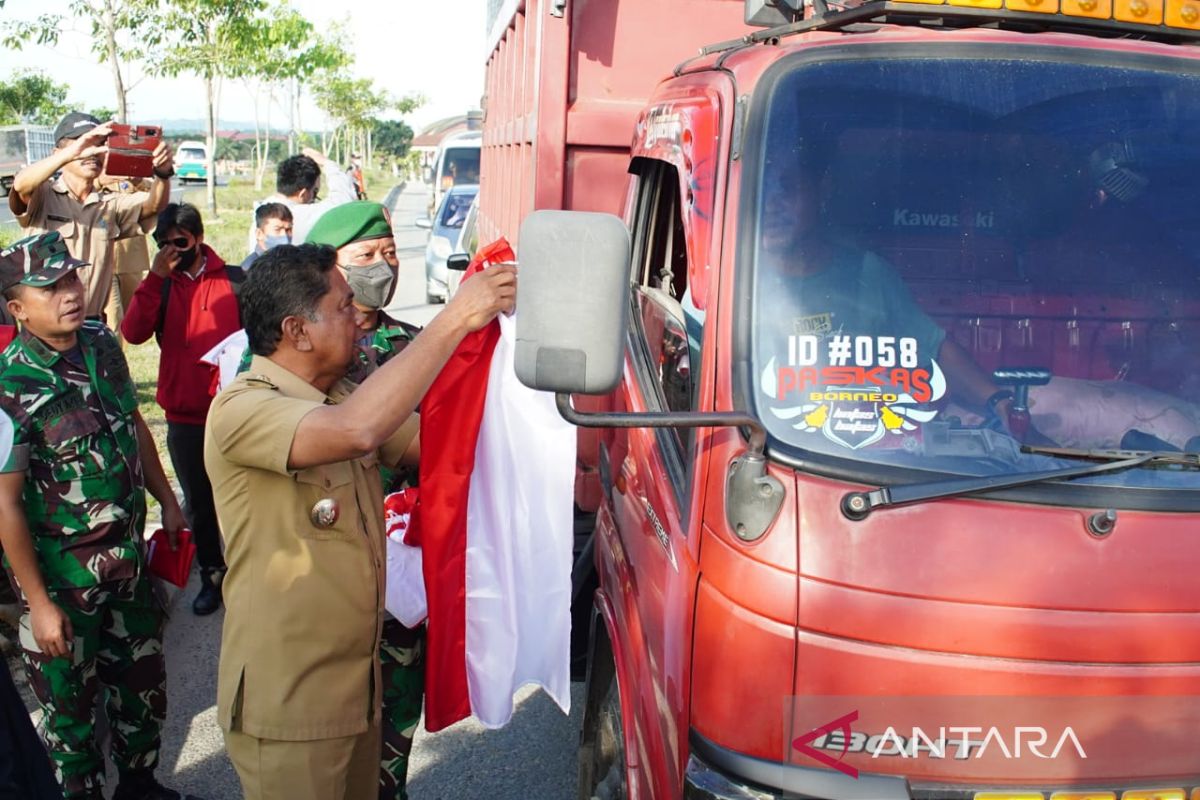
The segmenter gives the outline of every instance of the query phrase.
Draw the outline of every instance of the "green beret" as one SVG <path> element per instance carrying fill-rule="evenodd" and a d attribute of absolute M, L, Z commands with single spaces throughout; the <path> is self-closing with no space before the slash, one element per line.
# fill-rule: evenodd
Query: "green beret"
<path fill-rule="evenodd" d="M 385 208 L 380 203 L 365 201 L 353 201 L 335 207 L 327 211 L 318 219 L 309 232 L 305 241 L 311 244 L 323 244 L 338 248 L 355 241 L 378 238 L 393 235 L 390 216 Z"/>

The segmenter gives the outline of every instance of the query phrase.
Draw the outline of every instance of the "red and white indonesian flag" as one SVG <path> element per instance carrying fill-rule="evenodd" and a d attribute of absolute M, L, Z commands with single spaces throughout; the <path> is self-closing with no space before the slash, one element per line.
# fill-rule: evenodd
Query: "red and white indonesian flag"
<path fill-rule="evenodd" d="M 540 685 L 566 713 L 570 707 L 569 662 L 575 431 L 557 412 L 552 394 L 536 392 L 520 384 L 514 372 L 515 319 L 503 317 L 463 341 L 421 403 L 420 500 L 415 531 L 421 547 L 429 617 L 426 671 L 426 729 L 436 731 L 473 714 L 489 729 L 504 726 L 512 716 L 514 691 L 526 684 Z M 476 262 L 512 260 L 511 250 L 499 243 L 481 250 Z M 465 280 L 479 270 L 474 263 Z"/>

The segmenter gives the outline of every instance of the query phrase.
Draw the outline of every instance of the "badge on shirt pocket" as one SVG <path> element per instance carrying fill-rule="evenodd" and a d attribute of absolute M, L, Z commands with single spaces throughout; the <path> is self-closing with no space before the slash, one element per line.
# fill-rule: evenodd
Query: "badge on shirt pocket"
<path fill-rule="evenodd" d="M 300 518 L 296 527 L 300 538 L 320 540 L 351 539 L 356 531 L 355 517 L 357 510 L 352 466 L 348 461 L 339 463 L 322 465 L 298 471 L 296 475 L 298 508 L 296 512 Z"/>

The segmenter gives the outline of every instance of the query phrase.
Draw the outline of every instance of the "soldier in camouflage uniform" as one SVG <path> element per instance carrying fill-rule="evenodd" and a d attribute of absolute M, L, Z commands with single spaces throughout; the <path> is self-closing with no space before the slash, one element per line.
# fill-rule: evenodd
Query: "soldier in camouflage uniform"
<path fill-rule="evenodd" d="M 62 800 L 62 791 L 55 779 L 49 758 L 31 723 L 23 701 L 14 684 L 5 658 L 0 655 L 0 800 Z M 13 442 L 13 424 L 9 416 L 0 410 L 0 463 L 6 462 L 11 454 Z"/>
<path fill-rule="evenodd" d="M 337 249 L 337 262 L 354 293 L 355 318 L 359 329 L 358 356 L 347 377 L 358 384 L 408 345 L 420 329 L 393 319 L 383 311 L 394 293 L 398 267 L 396 248 L 390 220 L 382 204 L 361 201 L 348 203 L 326 212 L 315 224 L 305 240 L 310 243 L 327 244 Z M 379 800 L 406 800 L 407 768 L 424 696 L 424 657 L 425 625 L 409 629 L 389 614 L 384 619 L 380 647 L 383 688 L 382 747 Z M 407 477 L 403 471 L 381 470 L 385 491 L 400 489 Z"/>
<path fill-rule="evenodd" d="M 101 798 L 105 767 L 95 734 L 94 707 L 103 690 L 112 734 L 111 754 L 121 778 L 113 800 L 180 800 L 180 793 L 163 788 L 155 778 L 166 699 L 161 636 L 163 618 L 146 573 L 143 533 L 147 486 L 163 506 L 163 524 L 173 540 L 185 523 L 137 404 L 128 368 L 116 338 L 103 324 L 83 321 L 84 289 L 75 269 L 82 264 L 70 256 L 58 232 L 27 237 L 0 253 L 0 289 L 23 330 L 0 356 L 0 409 L 13 420 L 13 449 L 0 468 L 0 531 L 9 572 L 23 604 L 19 638 L 29 681 L 44 713 L 44 738 L 66 798 Z"/>

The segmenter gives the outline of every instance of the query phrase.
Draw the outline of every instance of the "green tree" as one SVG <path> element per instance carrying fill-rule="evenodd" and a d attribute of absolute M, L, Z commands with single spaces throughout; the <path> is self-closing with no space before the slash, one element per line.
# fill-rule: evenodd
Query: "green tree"
<path fill-rule="evenodd" d="M 146 49 L 157 45 L 163 28 L 155 23 L 158 10 L 157 0 L 72 0 L 69 6 L 70 14 L 84 23 L 89 29 L 93 50 L 100 62 L 108 65 L 112 76 L 116 103 L 115 119 L 120 122 L 128 122 L 128 94 L 142 78 L 133 79 L 130 73 L 134 64 L 141 62 Z M 2 26 L 4 44 L 19 49 L 29 42 L 45 45 L 57 44 L 60 32 L 66 27 L 66 16 L 61 14 L 45 14 L 33 20 L 10 20 Z"/>
<path fill-rule="evenodd" d="M 0 82 L 0 123 L 7 124 L 29 123 L 51 125 L 56 123 L 66 111 L 66 88 L 56 83 L 43 73 L 35 70 L 26 70 L 13 74 L 8 81 Z"/>
<path fill-rule="evenodd" d="M 383 154 L 390 158 L 398 161 L 404 159 L 408 152 L 414 137 L 414 131 L 407 123 L 401 120 L 383 120 L 376 122 L 372 130 L 372 141 L 375 152 Z"/>
<path fill-rule="evenodd" d="M 267 162 L 270 157 L 271 135 L 270 113 L 276 98 L 289 86 L 298 97 L 301 85 L 317 70 L 339 69 L 348 66 L 350 59 L 346 50 L 335 37 L 319 35 L 310 21 L 286 3 L 277 3 L 261 18 L 253 21 L 248 31 L 249 45 L 254 55 L 245 72 L 244 79 L 255 98 L 255 134 L 256 186 L 261 189 Z M 296 126 L 296 104 L 289 99 L 292 137 Z M 265 133 L 262 124 L 262 111 L 265 99 Z"/>
<path fill-rule="evenodd" d="M 221 83 L 223 79 L 240 78 L 252 72 L 258 41 L 256 15 L 265 8 L 265 0 L 171 0 L 157 19 L 159 47 L 152 60 L 156 72 L 170 76 L 188 73 L 199 76 L 204 83 L 206 103 L 206 134 L 208 154 L 206 197 L 209 214 L 216 216 L 215 178 L 216 128 Z"/>
<path fill-rule="evenodd" d="M 117 119 L 119 122 L 117 109 L 101 106 L 88 109 L 87 113 L 102 121 L 105 121 Z"/>
<path fill-rule="evenodd" d="M 342 71 L 327 74 L 315 83 L 313 94 L 317 105 L 333 123 L 333 132 L 326 138 L 323 149 L 327 156 L 332 150 L 336 161 L 342 162 L 351 150 L 363 151 L 369 160 L 371 147 L 370 135 L 379 115 L 391 111 L 409 113 L 423 104 L 423 97 L 413 96 L 397 99 L 385 91 L 378 90 L 370 79 L 352 77 Z"/>

